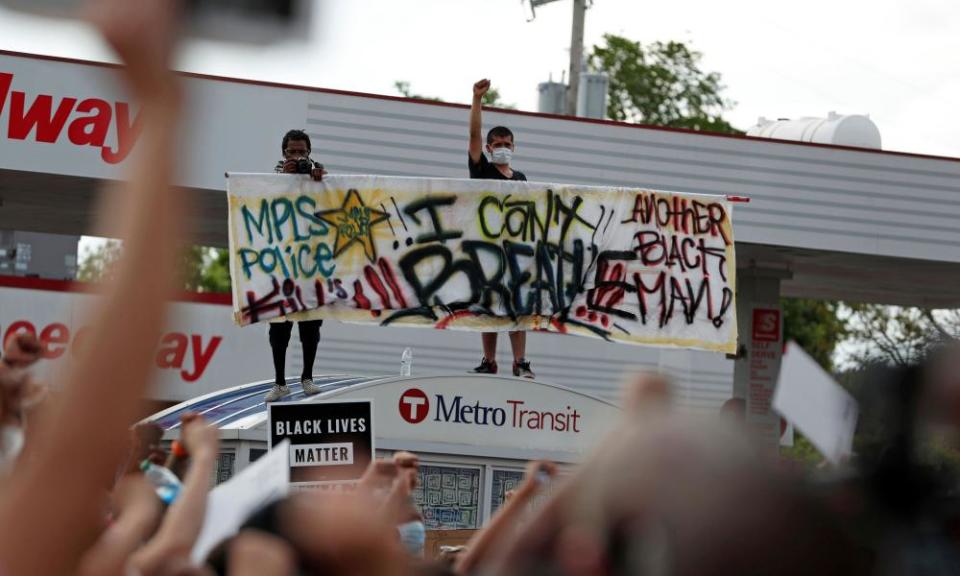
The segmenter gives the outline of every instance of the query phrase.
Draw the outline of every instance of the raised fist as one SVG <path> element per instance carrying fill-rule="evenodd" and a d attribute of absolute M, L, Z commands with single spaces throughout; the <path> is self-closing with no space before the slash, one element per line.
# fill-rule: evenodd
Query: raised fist
<path fill-rule="evenodd" d="M 474 98 L 479 99 L 483 97 L 487 93 L 489 89 L 491 84 L 489 79 L 482 79 L 474 84 L 473 89 L 473 94 Z"/>

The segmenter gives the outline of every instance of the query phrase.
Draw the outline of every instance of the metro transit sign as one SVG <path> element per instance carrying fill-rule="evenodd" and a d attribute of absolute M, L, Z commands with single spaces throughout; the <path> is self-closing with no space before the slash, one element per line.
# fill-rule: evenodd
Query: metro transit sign
<path fill-rule="evenodd" d="M 621 410 L 609 401 L 554 384 L 512 377 L 469 374 L 388 377 L 363 385 L 335 390 L 324 397 L 343 399 L 372 399 L 375 411 L 376 433 L 380 447 L 432 453 L 469 453 L 472 446 L 486 454 L 519 459 L 550 458 L 560 462 L 578 462 L 598 445 L 621 418 Z"/>
<path fill-rule="evenodd" d="M 582 415 L 578 409 L 569 405 L 557 410 L 535 408 L 528 401 L 519 399 L 508 399 L 502 403 L 488 403 L 476 398 L 468 399 L 461 394 L 439 393 L 434 394 L 432 402 L 425 392 L 417 388 L 409 388 L 401 394 L 398 405 L 399 412 L 403 420 L 411 424 L 419 424 L 431 416 L 431 407 L 433 407 L 432 418 L 434 422 L 533 430 L 543 430 L 576 434 L 580 433 L 580 420 Z"/>

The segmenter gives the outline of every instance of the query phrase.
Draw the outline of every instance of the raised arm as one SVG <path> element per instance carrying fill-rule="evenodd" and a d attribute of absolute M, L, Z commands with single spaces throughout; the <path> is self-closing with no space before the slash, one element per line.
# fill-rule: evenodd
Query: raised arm
<path fill-rule="evenodd" d="M 499 544 L 512 539 L 512 531 L 519 523 L 523 510 L 540 489 L 543 477 L 553 478 L 556 474 L 556 467 L 553 463 L 545 461 L 532 461 L 526 468 L 524 481 L 511 498 L 507 500 L 486 525 L 471 538 L 463 552 L 459 555 L 455 564 L 455 573 L 463 575 L 472 573 L 489 555 Z"/>
<path fill-rule="evenodd" d="M 164 563 L 176 558 L 188 558 L 202 528 L 205 517 L 210 478 L 214 468 L 219 444 L 218 432 L 215 427 L 209 426 L 200 416 L 192 415 L 183 418 L 182 439 L 190 455 L 190 467 L 185 476 L 180 494 L 171 506 L 156 534 L 132 559 L 132 567 L 142 574 L 147 575 L 161 573 Z"/>
<path fill-rule="evenodd" d="M 131 555 L 149 536 L 156 526 L 161 513 L 161 503 L 152 484 L 141 474 L 130 474 L 121 479 L 114 491 L 114 500 L 118 515 L 116 520 L 103 533 L 94 545 L 82 556 L 76 576 L 101 576 L 127 573 L 126 565 Z"/>
<path fill-rule="evenodd" d="M 471 106 L 469 132 L 469 155 L 472 162 L 479 163 L 483 148 L 482 129 L 482 98 L 486 94 L 490 87 L 490 80 L 486 79 L 482 79 L 474 84 L 473 89 L 473 97 Z"/>
<path fill-rule="evenodd" d="M 271 574 L 280 575 L 293 573 L 296 567 L 296 555 L 288 542 L 265 533 L 254 530 L 248 530 L 237 536 L 229 549 L 228 558 L 229 576 L 261 576 Z"/>
<path fill-rule="evenodd" d="M 0 571 L 9 576 L 71 573 L 84 549 L 94 541 L 102 526 L 102 498 L 122 460 L 129 425 L 135 420 L 150 374 L 154 350 L 165 319 L 165 302 L 175 284 L 181 227 L 184 220 L 183 193 L 170 185 L 173 174 L 180 99 L 178 84 L 168 65 L 176 34 L 179 2 L 167 0 L 101 0 L 92 7 L 91 18 L 126 65 L 121 73 L 131 94 L 142 106 L 138 117 L 143 130 L 128 181 L 119 186 L 127 201 L 128 212 L 112 217 L 122 221 L 126 229 L 124 250 L 115 275 L 99 301 L 99 315 L 93 320 L 86 350 L 73 366 L 62 393 L 51 399 L 49 416 L 32 431 L 38 441 L 0 492 Z M 118 211 L 112 204 L 105 209 Z"/>

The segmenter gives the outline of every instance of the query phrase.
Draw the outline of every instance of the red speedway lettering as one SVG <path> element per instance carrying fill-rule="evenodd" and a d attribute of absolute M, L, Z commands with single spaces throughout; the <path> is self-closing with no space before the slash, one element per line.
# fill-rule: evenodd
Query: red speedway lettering
<path fill-rule="evenodd" d="M 161 338 L 155 358 L 156 368 L 179 370 L 180 377 L 187 382 L 195 382 L 202 377 L 223 340 L 223 336 L 213 336 L 205 343 L 202 334 L 186 334 L 179 332 L 169 332 Z M 60 358 L 70 346 L 74 356 L 83 346 L 88 328 L 82 327 L 75 332 L 71 347 L 71 332 L 69 327 L 61 323 L 52 323 L 42 328 L 39 332 L 32 322 L 25 320 L 18 320 L 11 323 L 4 333 L 3 342 L 5 347 L 8 340 L 18 333 L 31 333 L 39 339 L 41 348 L 41 357 L 50 360 Z M 192 361 L 192 370 L 185 366 L 189 354 Z"/>
<path fill-rule="evenodd" d="M 96 98 L 80 100 L 72 97 L 62 97 L 56 103 L 52 94 L 38 94 L 28 105 L 26 92 L 11 90 L 14 74 L 0 72 L 0 115 L 4 110 L 9 99 L 7 138 L 13 140 L 27 140 L 33 132 L 36 142 L 53 143 L 59 141 L 66 126 L 68 140 L 74 145 L 100 148 L 100 156 L 106 163 L 115 164 L 123 161 L 129 154 L 138 138 L 141 127 L 140 117 L 131 120 L 130 104 L 123 102 L 109 102 Z M 113 150 L 105 144 L 112 124 L 116 129 L 116 146 Z"/>
<path fill-rule="evenodd" d="M 205 370 L 222 340 L 221 336 L 213 336 L 204 350 L 202 335 L 190 334 L 189 345 L 186 334 L 175 332 L 165 335 L 161 340 L 161 346 L 156 355 L 156 366 L 162 369 L 170 368 L 175 369 L 182 368 L 189 347 L 192 352 L 194 371 L 189 373 L 184 368 L 180 372 L 181 377 L 188 382 L 193 382 L 201 378 Z"/>

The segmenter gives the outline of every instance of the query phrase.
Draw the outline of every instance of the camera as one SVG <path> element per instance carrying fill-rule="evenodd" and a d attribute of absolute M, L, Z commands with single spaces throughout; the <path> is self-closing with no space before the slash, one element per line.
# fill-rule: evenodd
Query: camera
<path fill-rule="evenodd" d="M 309 159 L 301 158 L 296 161 L 296 174 L 311 174 L 313 167 L 313 163 Z"/>

